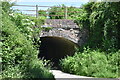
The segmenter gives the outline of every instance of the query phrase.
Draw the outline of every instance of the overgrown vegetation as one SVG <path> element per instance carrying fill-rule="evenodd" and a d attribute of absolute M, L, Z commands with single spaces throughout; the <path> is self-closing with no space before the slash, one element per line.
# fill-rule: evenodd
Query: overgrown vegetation
<path fill-rule="evenodd" d="M 119 57 L 120 53 L 120 26 L 119 28 L 120 22 L 120 2 L 102 2 L 100 3 L 92 2 L 84 5 L 83 4 L 81 8 L 70 7 L 69 6 L 68 11 L 72 11 L 72 13 L 68 13 L 68 19 L 74 19 L 76 23 L 80 26 L 80 29 L 87 29 L 89 32 L 88 36 L 89 34 L 88 42 L 77 51 L 74 56 L 68 56 L 64 59 L 60 60 L 61 64 L 60 64 L 63 71 L 83 76 L 95 77 L 100 78 L 116 78 L 120 77 L 119 73 L 120 67 L 120 61 Z M 37 23 L 37 19 L 24 15 L 23 14 L 14 12 L 10 9 L 11 5 L 7 2 L 2 2 L 2 18 L 2 29 L 2 33 L 0 45 L 2 48 L 2 54 L 0 54 L 2 56 L 2 60 L 0 60 L 3 66 L 3 69 L 1 73 L 3 78 L 53 78 L 52 74 L 47 71 L 49 70 L 45 68 L 44 61 L 37 59 L 38 52 L 37 48 L 38 46 L 36 42 L 39 42 L 38 33 L 40 30 L 35 24 L 39 25 L 43 23 L 43 20 L 47 17 L 45 16 L 38 17 L 41 23 Z M 65 14 L 58 11 L 64 11 L 65 9 L 64 10 L 65 5 L 62 5 L 61 9 L 56 6 L 50 8 L 49 11 L 49 15 L 63 15 Z M 60 16 L 52 17 L 54 16 L 49 16 L 51 20 L 52 19 L 64 19 L 65 17 L 64 16 Z M 39 14 L 46 14 L 45 11 L 41 10 L 40 9 Z M 48 30 L 52 28 L 47 28 L 44 30 Z"/>
<path fill-rule="evenodd" d="M 100 77 L 109 78 L 115 78 L 120 77 L 120 75 L 118 74 L 120 67 L 119 62 L 120 48 L 120 26 L 119 28 L 120 22 L 120 2 L 91 2 L 81 6 L 81 8 L 77 8 L 73 7 L 72 6 L 67 8 L 68 10 L 68 19 L 73 19 L 80 27 L 80 29 L 86 29 L 89 33 L 88 42 L 82 46 L 81 47 L 79 51 L 72 57 L 68 57 L 62 60 L 61 61 L 61 66 L 63 71 L 72 73 L 74 74 L 88 76 L 97 77 L 102 78 Z M 49 16 L 50 19 L 65 19 L 65 16 L 58 16 L 61 15 L 65 15 L 65 10 L 66 6 L 64 5 L 60 5 L 58 6 L 54 6 L 48 9 L 49 12 L 46 14 L 53 15 L 59 15 L 57 16 Z M 89 47 L 89 50 L 83 48 L 86 48 Z"/>
<path fill-rule="evenodd" d="M 62 60 L 61 61 L 61 66 L 63 71 L 71 73 L 78 75 L 85 76 L 93 77 L 102 78 L 116 78 L 120 77 L 118 75 L 118 66 L 119 68 L 118 64 L 119 66 L 118 62 L 120 59 L 118 57 L 118 53 L 119 55 L 120 51 L 116 52 L 109 53 L 109 55 L 104 52 L 102 52 L 98 50 L 91 50 L 88 48 L 89 49 L 84 49 L 84 51 L 82 52 L 76 52 L 74 56 L 72 57 L 69 56 Z"/>
<path fill-rule="evenodd" d="M 47 16 L 51 19 L 65 19 L 66 6 L 64 4 L 60 5 L 59 5 L 48 8 L 47 12 L 48 11 L 47 13 L 45 10 L 39 10 L 39 15 L 41 15 L 45 17 L 47 17 L 44 15 L 49 15 Z M 67 12 L 68 10 L 67 15 L 68 19 L 76 19 L 79 15 L 79 14 L 84 12 L 81 12 L 82 9 L 74 7 L 70 6 L 72 7 L 67 7 Z"/>
<path fill-rule="evenodd" d="M 53 79 L 53 76 L 50 72 L 49 74 L 49 69 L 46 69 L 43 61 L 38 59 L 37 56 L 39 52 L 38 52 L 37 48 L 36 41 L 40 41 L 38 40 L 39 38 L 38 34 L 40 30 L 40 28 L 39 27 L 35 27 L 35 18 L 24 15 L 23 14 L 14 12 L 10 9 L 11 5 L 9 2 L 2 2 L 2 16 L 0 18 L 2 18 L 2 33 L 0 46 L 2 47 L 2 54 L 0 54 L 2 56 L 2 60 L 0 60 L 2 64 L 2 71 L 0 73 L 2 75 L 1 79 L 8 78 L 27 78 L 25 79 L 32 78 L 49 78 Z"/>
<path fill-rule="evenodd" d="M 89 31 L 89 36 L 88 41 L 85 45 L 81 47 L 79 52 L 75 52 L 77 53 L 72 57 L 69 57 L 69 56 L 62 60 L 61 61 L 62 70 L 66 72 L 69 72 L 74 74 L 88 76 L 102 78 L 116 78 L 120 77 L 118 69 L 119 71 L 120 67 L 119 62 L 120 61 L 119 57 L 120 53 L 120 32 L 120 26 L 119 28 L 120 22 L 120 2 L 96 2 L 90 2 L 92 3 L 88 3 L 82 6 L 81 11 L 82 12 L 78 14 L 77 17 L 72 17 L 73 20 L 74 18 L 78 25 L 79 24 L 81 28 L 86 29 Z M 86 48 L 89 47 L 88 49 L 83 49 Z M 77 14 L 72 14 L 75 15 Z"/>

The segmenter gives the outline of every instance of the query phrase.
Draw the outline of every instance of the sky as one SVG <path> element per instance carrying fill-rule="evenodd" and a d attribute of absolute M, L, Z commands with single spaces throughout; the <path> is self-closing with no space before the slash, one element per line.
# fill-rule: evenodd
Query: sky
<path fill-rule="evenodd" d="M 51 6 L 65 4 L 67 6 L 69 6 L 80 7 L 81 5 L 86 3 L 90 1 L 88 0 L 12 0 L 12 2 L 14 2 L 18 5 L 32 5 L 45 6 Z M 35 14 L 35 11 L 23 11 L 21 10 L 33 10 L 37 9 L 35 7 L 27 7 L 17 6 L 13 6 L 13 9 L 19 9 L 21 11 L 23 12 L 21 13 L 30 14 Z M 40 9 L 44 10 L 48 9 L 48 7 L 44 8 L 46 7 L 40 7 L 38 8 L 40 11 Z"/>
<path fill-rule="evenodd" d="M 85 2 L 90 0 L 9 0 L 7 1 L 11 1 L 24 2 Z"/>

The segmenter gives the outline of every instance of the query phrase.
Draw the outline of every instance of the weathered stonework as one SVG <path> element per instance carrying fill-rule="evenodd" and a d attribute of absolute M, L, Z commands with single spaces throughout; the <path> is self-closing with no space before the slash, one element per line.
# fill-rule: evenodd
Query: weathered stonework
<path fill-rule="evenodd" d="M 76 43 L 78 42 L 78 38 L 79 30 L 69 29 L 58 28 L 54 28 L 48 31 L 43 30 L 41 34 L 41 37 L 46 36 L 52 36 L 63 37 L 68 39 Z"/>
<path fill-rule="evenodd" d="M 87 30 L 80 30 L 80 29 L 77 25 L 73 25 L 78 27 L 70 27 L 68 26 L 70 25 L 66 25 L 69 27 L 65 27 L 58 26 L 46 31 L 47 30 L 42 30 L 40 36 L 41 37 L 50 36 L 63 37 L 76 43 L 81 46 L 83 44 L 87 41 Z M 52 27 L 52 25 L 47 25 L 49 24 L 51 24 L 47 22 L 47 24 L 45 23 L 44 27 Z M 75 23 L 70 23 L 74 21 L 70 21 L 69 20 L 70 24 L 74 24 Z M 58 23 L 63 23 L 61 22 L 57 22 L 57 26 L 58 25 L 60 25 Z M 67 22 L 69 21 L 67 20 L 66 20 Z M 54 24 L 55 26 L 55 21 Z M 51 20 L 50 22 L 52 22 Z M 69 24 L 68 22 L 67 24 Z"/>

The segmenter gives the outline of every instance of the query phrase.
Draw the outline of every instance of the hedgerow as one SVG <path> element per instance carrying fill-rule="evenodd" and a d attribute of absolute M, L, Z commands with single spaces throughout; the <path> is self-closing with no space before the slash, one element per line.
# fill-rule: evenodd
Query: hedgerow
<path fill-rule="evenodd" d="M 22 23 L 21 21 L 27 18 L 24 15 L 20 14 L 15 14 L 15 12 L 10 12 L 10 13 L 5 11 L 6 9 L 7 8 L 3 8 L 2 11 L 2 17 L 1 15 L 2 21 L 2 31 L 1 41 L 0 45 L 2 49 L 2 55 L 1 53 L 2 59 L 1 61 L 2 65 L 2 71 L 0 73 L 2 75 L 2 79 L 7 78 L 27 78 L 25 79 L 32 78 L 41 78 L 41 79 L 45 78 L 49 78 L 53 79 L 53 76 L 50 72 L 49 74 L 49 69 L 47 69 L 45 68 L 42 60 L 40 60 L 37 58 L 38 52 L 36 45 L 34 45 L 34 38 L 33 34 L 38 35 L 38 34 L 34 32 L 31 23 L 35 21 L 24 20 L 26 21 Z M 5 7 L 5 4 L 9 4 L 9 2 L 1 2 L 4 4 L 1 6 Z M 12 13 L 16 15 L 17 17 L 17 18 L 14 17 L 9 14 L 13 14 Z M 18 21 L 18 16 L 19 16 L 19 20 Z M 25 23 L 29 23 L 30 24 L 25 24 Z M 26 22 L 27 21 L 29 22 Z M 29 37 L 30 36 L 32 37 Z"/>

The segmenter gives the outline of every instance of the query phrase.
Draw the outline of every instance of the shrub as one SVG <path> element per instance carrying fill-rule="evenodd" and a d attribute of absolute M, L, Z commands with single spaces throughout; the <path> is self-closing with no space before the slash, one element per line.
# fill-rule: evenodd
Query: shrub
<path fill-rule="evenodd" d="M 25 15 L 21 13 L 14 12 L 14 13 L 9 14 L 12 21 L 16 23 L 14 24 L 19 28 L 20 32 L 21 32 L 28 38 L 26 39 L 30 39 L 29 40 L 34 38 L 32 37 L 35 36 L 35 34 L 34 35 L 32 34 L 35 33 L 35 30 L 36 32 L 35 28 L 36 30 L 35 26 L 36 22 L 35 24 L 35 19 L 29 16 Z M 39 30 L 40 30 L 40 29 L 39 28 Z"/>
<path fill-rule="evenodd" d="M 2 10 L 3 10 L 7 13 L 10 13 L 14 11 L 10 8 L 16 3 L 12 3 L 10 4 L 9 2 L 5 1 L 0 1 L 0 2 L 2 5 L 1 4 Z"/>
<path fill-rule="evenodd" d="M 28 67 L 29 70 L 27 71 L 29 71 L 32 78 L 42 78 L 44 80 L 46 80 L 44 78 L 54 80 L 54 75 L 53 77 L 52 73 L 49 73 L 49 69 L 46 69 L 44 66 L 46 65 L 42 63 L 44 63 L 41 59 L 41 61 L 37 59 L 36 59 L 32 61 L 31 61 L 29 69 Z"/>
<path fill-rule="evenodd" d="M 27 32 L 21 32 L 26 30 L 25 29 L 21 27 L 25 27 L 20 25 L 16 25 L 19 24 L 15 21 L 11 20 L 11 18 L 8 14 L 10 13 L 6 13 L 3 9 L 2 11 L 2 32 L 1 30 L 2 34 L 1 39 L 2 43 L 0 43 L 0 47 L 2 48 L 2 54 L 0 53 L 1 57 L 2 55 L 2 60 L 0 60 L 0 61 L 2 64 L 2 72 L 1 70 L 0 74 L 2 74 L 2 78 L 4 79 L 5 78 L 49 78 L 53 79 L 53 75 L 47 71 L 50 70 L 45 68 L 44 69 L 44 65 L 42 61 L 37 59 L 38 52 L 36 48 L 33 44 L 32 38 L 28 39 L 28 36 Z M 26 26 L 30 27 L 32 26 L 28 25 Z M 30 32 L 29 30 L 28 33 Z M 38 73 L 37 75 L 35 74 Z M 26 33 L 27 35 L 25 35 Z M 0 77 L 1 79 L 1 75 Z"/>
<path fill-rule="evenodd" d="M 39 34 L 41 30 L 41 25 L 43 25 L 45 18 L 46 17 L 41 16 L 43 17 L 38 17 L 38 18 L 30 16 L 25 15 L 21 13 L 14 12 L 14 13 L 9 14 L 10 16 L 10 18 L 15 24 L 19 29 L 20 31 L 21 32 L 26 36 L 28 40 L 32 40 L 35 45 L 35 46 L 39 47 L 39 45 L 38 45 L 40 42 L 39 43 L 40 39 Z"/>
<path fill-rule="evenodd" d="M 120 23 L 119 24 L 120 20 L 119 17 L 120 11 L 118 7 L 120 3 L 120 2 L 115 2 L 117 3 L 112 2 L 112 3 L 109 2 L 105 3 L 107 2 L 103 2 L 99 3 L 101 2 L 95 3 L 97 2 L 93 2 L 91 3 L 87 3 L 87 4 L 83 6 L 83 9 L 88 13 L 86 13 L 87 15 L 86 16 L 89 23 L 90 24 L 86 27 L 89 29 L 89 41 L 87 47 L 89 44 L 89 47 L 94 48 L 99 48 L 103 49 L 103 50 L 108 52 L 109 50 L 109 52 L 114 50 L 115 51 L 119 49 L 120 47 L 119 48 L 119 43 L 120 39 L 118 35 L 119 35 L 120 32 L 118 31 L 120 31 L 118 26 Z M 81 24 L 81 25 L 85 23 L 83 22 L 79 24 Z M 78 19 L 79 22 L 82 20 Z M 100 36 L 99 38 L 95 38 L 99 36 Z M 80 15 L 79 17 L 81 17 Z"/>
<path fill-rule="evenodd" d="M 24 70 L 18 65 L 14 66 L 14 67 L 10 65 L 6 67 L 4 71 L 3 70 L 1 76 L 2 74 L 2 79 L 7 78 L 20 78 L 18 79 L 25 77 L 25 71 L 24 73 L 25 68 Z M 28 77 L 27 75 L 26 77 Z M 16 75 L 16 73 L 17 73 L 17 74 Z"/>
<path fill-rule="evenodd" d="M 22 63 L 22 61 L 28 61 L 26 60 L 30 61 L 33 57 L 33 59 L 36 57 L 37 53 L 36 53 L 37 51 L 35 50 L 33 44 L 32 46 L 32 41 L 28 40 L 27 39 L 20 31 L 19 28 L 17 28 L 13 22 L 9 19 L 9 16 L 3 12 L 3 16 L 4 16 L 2 19 L 2 39 L 3 43 L 2 47 L 3 51 L 3 58 L 2 56 L 3 60 L 3 63 L 6 64 L 11 64 Z"/>
<path fill-rule="evenodd" d="M 119 59 L 117 58 L 119 51 L 115 53 L 111 53 L 111 55 L 107 55 L 103 52 L 101 52 L 98 50 L 93 50 L 93 51 L 89 49 L 86 50 L 86 48 L 83 53 L 79 52 L 75 52 L 77 53 L 72 57 L 69 56 L 64 59 L 61 60 L 61 66 L 63 71 L 79 75 L 83 76 L 87 76 L 101 78 L 117 78 L 118 76 L 118 63 Z"/>

